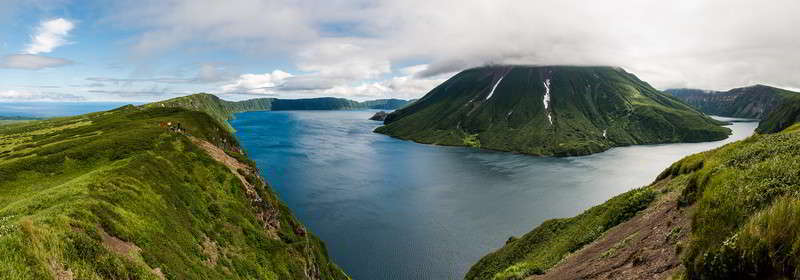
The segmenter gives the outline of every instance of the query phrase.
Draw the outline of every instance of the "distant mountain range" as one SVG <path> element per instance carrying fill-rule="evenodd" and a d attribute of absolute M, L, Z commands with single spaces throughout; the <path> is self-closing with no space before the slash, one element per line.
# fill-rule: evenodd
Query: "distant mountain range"
<path fill-rule="evenodd" d="M 550 66 L 509 66 L 479 67 L 463 71 L 438 86 L 416 102 L 387 116 L 385 126 L 377 128 L 377 132 L 404 139 L 433 144 L 476 147 L 538 155 L 568 156 L 589 154 L 604 151 L 611 147 L 638 144 L 709 141 L 723 139 L 729 135 L 729 129 L 720 126 L 720 122 L 713 120 L 687 105 L 655 89 L 635 76 L 619 68 L 606 67 Z"/>
<path fill-rule="evenodd" d="M 369 109 L 392 110 L 408 105 L 410 101 L 398 99 L 380 99 L 361 102 L 340 98 L 325 97 L 321 98 L 299 99 L 260 98 L 241 101 L 229 101 L 223 100 L 213 94 L 199 93 L 142 105 L 144 107 L 178 107 L 198 111 L 206 112 L 219 122 L 230 131 L 234 129 L 228 124 L 226 120 L 233 118 L 233 114 L 241 112 L 254 111 L 274 111 L 297 110 L 350 110 Z"/>
<path fill-rule="evenodd" d="M 764 119 L 771 112 L 787 101 L 792 100 L 800 100 L 800 93 L 764 85 L 756 85 L 745 87 L 732 89 L 728 91 L 714 91 L 695 89 L 668 89 L 664 91 L 694 107 L 706 114 L 730 117 L 760 119 Z"/>

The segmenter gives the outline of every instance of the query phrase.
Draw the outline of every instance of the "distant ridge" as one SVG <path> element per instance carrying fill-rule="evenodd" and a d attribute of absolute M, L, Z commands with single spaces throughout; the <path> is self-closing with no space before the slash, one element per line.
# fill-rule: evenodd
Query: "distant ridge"
<path fill-rule="evenodd" d="M 788 102 L 785 102 L 772 111 L 768 116 L 761 120 L 756 130 L 756 132 L 764 134 L 775 133 L 783 131 L 797 123 L 800 122 L 800 100 L 793 100 Z"/>
<path fill-rule="evenodd" d="M 683 101 L 706 114 L 728 117 L 763 119 L 785 102 L 793 100 L 800 100 L 800 93 L 769 86 L 757 84 L 752 86 L 737 88 L 726 91 L 714 91 L 695 89 L 668 89 L 663 91 Z"/>
<path fill-rule="evenodd" d="M 194 94 L 142 105 L 146 108 L 159 107 L 176 107 L 205 112 L 221 123 L 228 131 L 235 131 L 226 121 L 233 118 L 234 113 L 254 111 L 312 110 L 349 110 L 370 109 L 393 110 L 407 105 L 409 101 L 398 99 L 382 99 L 360 102 L 342 98 L 324 97 L 320 98 L 298 99 L 259 98 L 240 101 L 226 101 L 212 94 L 204 93 Z"/>

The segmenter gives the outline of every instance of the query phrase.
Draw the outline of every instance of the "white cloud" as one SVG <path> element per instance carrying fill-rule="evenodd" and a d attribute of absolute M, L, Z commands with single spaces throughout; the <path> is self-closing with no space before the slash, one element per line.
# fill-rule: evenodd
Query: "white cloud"
<path fill-rule="evenodd" d="M 26 54 L 16 54 L 14 55 L 9 55 L 5 56 L 0 59 L 0 68 L 24 69 L 27 70 L 40 70 L 38 69 L 57 67 L 72 64 L 73 62 L 69 60 L 38 55 Z"/>
<path fill-rule="evenodd" d="M 33 96 L 33 94 L 29 92 L 22 92 L 14 90 L 7 90 L 5 91 L 0 91 L 0 98 L 7 99 L 18 99 L 29 98 Z"/>
<path fill-rule="evenodd" d="M 307 72 L 313 72 L 319 77 L 331 79 L 351 79 L 355 80 L 372 79 L 391 72 L 391 64 L 389 60 L 371 55 L 367 55 L 374 51 L 348 42 L 329 42 L 325 41 L 313 45 L 300 51 L 296 56 L 297 64 L 299 70 Z"/>
<path fill-rule="evenodd" d="M 85 98 L 77 95 L 60 93 L 42 92 L 23 91 L 13 90 L 0 90 L 0 101 L 10 102 L 21 101 L 80 101 L 85 100 Z"/>
<path fill-rule="evenodd" d="M 390 98 L 411 99 L 418 98 L 428 92 L 454 74 L 455 73 L 446 73 L 430 77 L 419 77 L 421 73 L 428 69 L 428 64 L 421 64 L 398 69 L 399 75 L 376 82 L 362 83 L 354 85 L 339 85 L 325 90 L 321 92 L 325 95 L 331 95 L 342 96 L 360 100 L 386 98 Z"/>
<path fill-rule="evenodd" d="M 224 1 L 204 0 L 130 1 L 123 22 L 145 29 L 146 33 L 138 38 L 135 48 L 153 51 L 200 40 L 216 47 L 239 50 L 248 53 L 278 53 L 293 58 L 298 70 L 316 75 L 303 77 L 303 85 L 367 84 L 387 74 L 392 65 L 410 61 L 422 61 L 431 65 L 418 76 L 427 77 L 489 63 L 607 65 L 622 66 L 658 87 L 683 86 L 723 89 L 760 82 L 789 87 L 800 87 L 800 51 L 800 34 L 795 30 L 800 20 L 795 14 L 800 8 L 800 1 L 779 0 L 762 3 L 747 0 L 601 1 L 566 0 L 562 1 L 514 0 L 501 1 L 471 0 L 306 1 L 252 0 Z"/>
<path fill-rule="evenodd" d="M 397 76 L 365 82 L 357 79 L 331 79 L 318 72 L 301 75 L 294 75 L 278 70 L 263 74 L 244 74 L 234 81 L 221 87 L 223 93 L 255 94 L 268 95 L 283 98 L 303 98 L 325 96 L 333 96 L 361 100 L 391 98 L 411 99 L 420 97 L 448 78 L 454 73 L 449 73 L 432 77 L 418 77 L 419 73 L 427 69 L 428 65 L 415 65 L 396 70 Z"/>
<path fill-rule="evenodd" d="M 225 93 L 234 93 L 257 94 L 268 94 L 272 92 L 274 88 L 278 86 L 289 77 L 292 77 L 292 74 L 279 70 L 275 70 L 271 73 L 257 74 L 246 74 L 240 75 L 238 79 L 229 84 L 223 85 L 220 89 Z"/>
<path fill-rule="evenodd" d="M 31 54 L 48 53 L 54 50 L 54 49 L 67 43 L 66 37 L 74 27 L 74 23 L 62 18 L 58 18 L 52 20 L 44 21 L 37 27 L 36 34 L 32 36 L 32 41 L 26 48 L 25 53 Z"/>

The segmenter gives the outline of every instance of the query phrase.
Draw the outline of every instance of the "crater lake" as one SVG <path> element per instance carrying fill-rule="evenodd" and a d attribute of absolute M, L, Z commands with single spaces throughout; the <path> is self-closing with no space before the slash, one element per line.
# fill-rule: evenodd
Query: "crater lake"
<path fill-rule="evenodd" d="M 631 146 L 616 148 L 590 156 L 561 158 L 538 157 L 468 148 L 425 145 L 397 139 L 371 132 L 382 123 L 367 119 L 377 111 L 274 111 L 240 113 L 230 122 L 237 131 L 236 135 L 250 157 L 256 161 L 266 179 L 301 220 L 326 243 L 329 252 L 336 262 L 355 279 L 462 279 L 469 267 L 486 254 L 501 247 L 508 238 L 526 233 L 547 219 L 573 216 L 622 192 L 651 183 L 660 172 L 682 157 L 746 138 L 754 132 L 757 122 L 732 122 L 733 135 L 726 140 L 713 142 Z"/>

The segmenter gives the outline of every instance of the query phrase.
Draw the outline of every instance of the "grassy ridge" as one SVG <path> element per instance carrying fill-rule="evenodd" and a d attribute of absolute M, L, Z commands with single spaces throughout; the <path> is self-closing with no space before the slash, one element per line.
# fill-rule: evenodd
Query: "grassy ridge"
<path fill-rule="evenodd" d="M 536 67 L 528 66 L 493 66 L 465 70 L 438 86 L 418 101 L 389 115 L 384 126 L 377 128 L 376 132 L 419 142 L 443 145 L 468 146 L 538 155 L 554 155 L 559 156 L 582 155 L 604 151 L 611 147 L 638 144 L 706 141 L 723 139 L 728 136 L 729 130 L 676 99 L 659 92 L 633 75 L 618 68 L 557 66 Z M 543 102 L 549 87 L 550 100 L 546 109 Z"/>
<path fill-rule="evenodd" d="M 614 224 L 604 223 L 603 217 L 617 213 L 636 213 L 622 209 L 638 210 L 640 207 L 619 207 L 619 205 L 647 205 L 649 195 L 641 195 L 660 183 L 668 181 L 672 189 L 681 190 L 678 207 L 693 206 L 691 235 L 687 244 L 678 244 L 686 271 L 677 276 L 692 279 L 797 279 L 800 274 L 800 125 L 794 125 L 780 133 L 764 135 L 757 134 L 745 140 L 735 142 L 713 150 L 689 156 L 675 163 L 659 175 L 654 185 L 625 193 L 572 218 L 547 221 L 519 239 L 510 242 L 497 251 L 486 256 L 473 266 L 466 279 L 513 279 L 540 273 L 553 266 L 567 254 L 594 240 Z"/>
<path fill-rule="evenodd" d="M 223 100 L 213 94 L 199 93 L 142 105 L 142 107 L 149 108 L 156 108 L 175 107 L 204 112 L 210 116 L 223 126 L 230 132 L 234 131 L 232 127 L 226 121 L 232 118 L 235 113 L 251 111 L 264 111 L 271 110 L 274 99 L 270 98 L 266 98 L 254 99 L 237 102 L 232 102 Z"/>
<path fill-rule="evenodd" d="M 518 279 L 529 275 L 540 274 L 557 263 L 567 255 L 590 243 L 600 237 L 607 230 L 633 217 L 637 212 L 646 208 L 650 202 L 656 198 L 657 193 L 650 188 L 643 188 L 627 192 L 611 199 L 605 203 L 594 207 L 577 216 L 571 218 L 547 220 L 533 230 L 519 238 L 511 237 L 502 248 L 484 257 L 470 269 L 465 278 L 470 280 L 487 279 Z"/>
<path fill-rule="evenodd" d="M 692 235 L 683 259 L 689 277 L 703 279 L 735 279 L 796 278 L 800 276 L 800 198 L 800 135 L 796 130 L 775 134 L 755 135 L 745 140 L 726 145 L 722 148 L 689 157 L 677 163 L 665 172 L 675 174 L 685 173 L 691 176 L 682 195 L 684 204 L 695 204 L 696 211 L 692 218 Z"/>
<path fill-rule="evenodd" d="M 146 108 L 127 106 L 113 111 L 0 126 L 0 278 L 5 279 L 300 279 L 347 279 L 346 275 L 329 260 L 323 243 L 303 228 L 267 184 L 259 179 L 255 165 L 240 153 L 236 139 L 212 117 L 204 113 L 177 108 Z M 160 122 L 179 122 L 194 139 L 210 142 L 243 164 L 238 176 L 195 144 L 188 136 L 159 126 Z M 249 194 L 246 185 L 251 185 L 257 195 Z"/>

